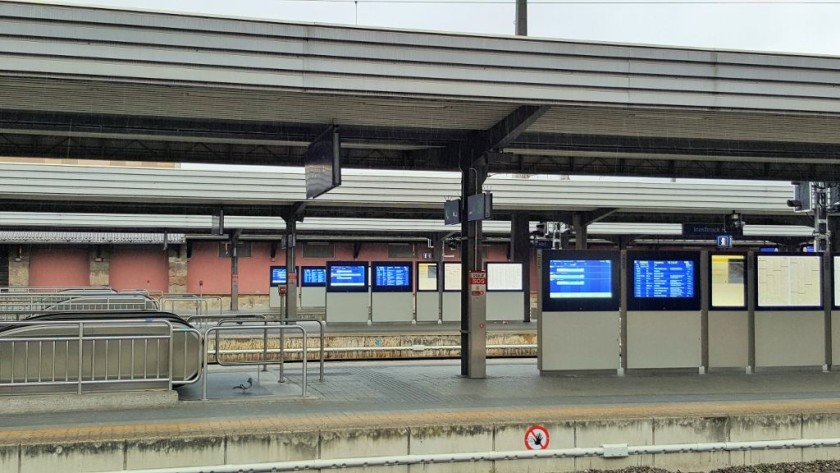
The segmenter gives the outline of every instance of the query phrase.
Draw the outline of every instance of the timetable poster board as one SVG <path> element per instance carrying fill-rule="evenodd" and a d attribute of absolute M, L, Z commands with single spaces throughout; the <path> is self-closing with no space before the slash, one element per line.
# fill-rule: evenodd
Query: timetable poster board
<path fill-rule="evenodd" d="M 461 291 L 462 289 L 462 268 L 460 262 L 448 262 L 444 264 L 444 291 L 452 292 Z"/>
<path fill-rule="evenodd" d="M 700 292 L 699 288 L 700 266 L 700 252 L 665 251 L 663 252 L 629 252 L 627 268 L 630 287 L 627 296 L 628 310 L 642 310 L 646 311 L 669 310 L 700 310 Z"/>
<path fill-rule="evenodd" d="M 741 254 L 710 254 L 711 264 L 711 309 L 746 309 L 746 254 Z"/>
<path fill-rule="evenodd" d="M 523 289 L 522 278 L 522 263 L 486 263 L 487 277 L 487 292 L 520 291 Z"/>
<path fill-rule="evenodd" d="M 354 261 L 352 262 L 327 262 L 327 292 L 368 292 L 368 263 Z"/>
<path fill-rule="evenodd" d="M 270 286 L 273 287 L 284 285 L 287 283 L 287 268 L 284 266 L 270 266 Z"/>
<path fill-rule="evenodd" d="M 412 292 L 412 262 L 371 262 L 372 272 L 372 282 L 371 286 L 372 292 Z"/>
<path fill-rule="evenodd" d="M 418 262 L 416 272 L 416 284 L 417 292 L 429 292 L 438 291 L 439 286 L 438 283 L 438 267 L 437 263 L 422 262 Z"/>
<path fill-rule="evenodd" d="M 300 283 L 301 287 L 326 287 L 326 268 L 322 266 L 301 266 L 301 276 Z"/>
<path fill-rule="evenodd" d="M 620 304 L 619 280 L 620 252 L 607 251 L 574 250 L 544 250 L 542 260 L 542 303 L 544 312 L 579 311 L 618 311 Z"/>
<path fill-rule="evenodd" d="M 805 255 L 801 254 L 760 254 L 756 255 L 757 301 L 757 309 L 785 309 L 792 308 L 801 309 L 805 308 L 818 309 L 822 308 L 822 257 L 818 254 Z"/>

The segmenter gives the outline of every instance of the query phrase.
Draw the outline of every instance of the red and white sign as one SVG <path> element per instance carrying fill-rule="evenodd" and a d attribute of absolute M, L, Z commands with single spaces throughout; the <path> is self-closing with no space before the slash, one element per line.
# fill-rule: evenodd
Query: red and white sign
<path fill-rule="evenodd" d="M 288 275 L 287 280 L 288 278 L 288 284 L 292 285 L 296 285 L 297 283 L 297 273 L 293 272 L 289 272 Z"/>
<path fill-rule="evenodd" d="M 525 445 L 528 450 L 544 450 L 548 448 L 549 444 L 549 433 L 547 429 L 539 424 L 531 427 L 526 431 L 525 438 Z"/>
<path fill-rule="evenodd" d="M 471 296 L 484 296 L 486 292 L 487 284 L 487 275 L 486 271 L 471 271 L 469 274 L 469 280 L 470 292 Z"/>

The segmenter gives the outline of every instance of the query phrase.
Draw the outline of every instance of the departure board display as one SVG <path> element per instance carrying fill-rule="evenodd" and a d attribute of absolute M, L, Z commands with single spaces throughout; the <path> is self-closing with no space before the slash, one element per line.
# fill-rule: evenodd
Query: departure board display
<path fill-rule="evenodd" d="M 542 310 L 547 313 L 554 312 L 614 312 L 619 310 L 621 297 L 619 280 L 620 252 L 616 251 L 588 250 L 542 250 L 540 264 L 541 295 Z"/>
<path fill-rule="evenodd" d="M 756 263 L 757 281 L 757 308 L 798 308 L 809 307 L 818 308 L 822 306 L 821 289 L 821 257 L 817 255 L 757 255 Z"/>
<path fill-rule="evenodd" d="M 700 310 L 701 303 L 700 290 L 700 252 L 688 251 L 628 251 L 627 256 L 626 274 L 628 285 L 626 292 L 628 311 L 691 311 Z"/>
<path fill-rule="evenodd" d="M 487 291 L 522 291 L 522 267 L 521 263 L 487 263 Z"/>
<path fill-rule="evenodd" d="M 412 270 L 411 272 L 412 263 L 380 263 L 374 262 L 372 265 L 372 274 L 372 287 L 373 291 L 378 292 L 388 291 L 395 292 L 410 292 L 412 289 Z"/>
<path fill-rule="evenodd" d="M 437 274 L 438 270 L 437 263 L 418 262 L 417 267 L 417 291 L 421 292 L 424 291 L 438 291 L 438 281 Z"/>
<path fill-rule="evenodd" d="M 309 267 L 305 266 L 301 268 L 301 286 L 306 287 L 324 287 L 326 284 L 326 267 Z"/>
<path fill-rule="evenodd" d="M 549 259 L 548 263 L 549 291 L 549 297 L 553 299 L 560 298 L 613 298 L 612 285 L 612 261 L 608 259 L 598 260 L 576 259 Z"/>
<path fill-rule="evenodd" d="M 270 266 L 270 286 L 274 287 L 286 284 L 287 280 L 287 271 L 286 267 L 282 266 Z"/>
<path fill-rule="evenodd" d="M 367 264 L 335 263 L 328 263 L 327 272 L 328 270 L 328 289 L 331 290 L 355 292 L 366 291 L 368 286 L 367 281 Z"/>
<path fill-rule="evenodd" d="M 639 298 L 694 298 L 694 291 L 695 266 L 693 261 L 683 260 L 633 260 L 633 283 L 634 297 Z"/>
<path fill-rule="evenodd" d="M 460 291 L 462 288 L 462 268 L 460 262 L 449 262 L 444 264 L 444 291 Z"/>
<path fill-rule="evenodd" d="M 746 286 L 745 275 L 746 255 L 716 254 L 711 256 L 711 308 L 746 308 Z"/>

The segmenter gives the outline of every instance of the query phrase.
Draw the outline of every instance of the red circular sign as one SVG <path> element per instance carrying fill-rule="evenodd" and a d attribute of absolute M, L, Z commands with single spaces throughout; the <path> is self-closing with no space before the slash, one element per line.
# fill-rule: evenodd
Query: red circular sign
<path fill-rule="evenodd" d="M 544 450 L 548 448 L 549 444 L 549 433 L 547 429 L 540 425 L 534 425 L 527 430 L 525 436 L 525 445 L 528 450 Z"/>

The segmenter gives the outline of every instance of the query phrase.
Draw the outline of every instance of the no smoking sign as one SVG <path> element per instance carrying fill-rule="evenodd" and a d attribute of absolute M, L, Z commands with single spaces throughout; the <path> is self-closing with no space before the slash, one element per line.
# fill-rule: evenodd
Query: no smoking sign
<path fill-rule="evenodd" d="M 547 429 L 539 424 L 531 427 L 526 431 L 525 438 L 525 445 L 528 450 L 544 450 L 548 448 L 549 444 L 549 433 Z"/>

